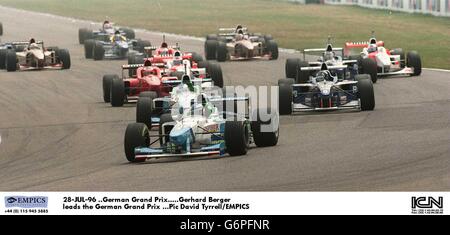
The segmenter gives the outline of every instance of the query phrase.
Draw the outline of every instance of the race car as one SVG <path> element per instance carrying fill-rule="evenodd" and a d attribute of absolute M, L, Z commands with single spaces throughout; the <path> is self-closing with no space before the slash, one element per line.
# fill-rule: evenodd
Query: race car
<path fill-rule="evenodd" d="M 303 83 L 308 82 L 312 72 L 316 72 L 318 71 L 302 70 L 299 69 L 303 67 L 315 67 L 320 66 L 325 63 L 329 66 L 347 66 L 346 72 L 349 72 L 349 75 L 343 74 L 344 70 L 338 73 L 339 76 L 349 79 L 353 79 L 356 74 L 369 74 L 373 83 L 376 83 L 377 79 L 377 66 L 375 62 L 368 58 L 357 60 L 352 60 L 344 57 L 344 48 L 334 48 L 331 43 L 331 39 L 329 36 L 327 46 L 323 48 L 306 49 L 302 50 L 303 60 L 296 58 L 289 58 L 286 60 L 285 69 L 286 77 L 289 78 L 294 79 L 296 83 Z M 321 53 L 321 55 L 317 61 L 306 62 L 306 54 L 314 54 Z"/>
<path fill-rule="evenodd" d="M 129 39 L 124 36 L 118 31 L 116 31 L 115 34 L 108 36 L 107 40 L 103 40 L 87 39 L 84 44 L 85 52 L 85 58 L 89 59 L 93 58 L 94 60 L 113 59 L 126 59 L 129 53 L 138 52 L 143 52 L 145 47 L 151 46 L 151 42 L 138 39 Z"/>
<path fill-rule="evenodd" d="M 170 113 L 161 114 L 159 135 L 150 135 L 148 126 L 143 123 L 132 123 L 128 125 L 125 133 L 124 146 L 126 158 L 129 162 L 143 162 L 149 159 L 168 157 L 192 157 L 218 155 L 223 156 L 227 153 L 231 156 L 245 155 L 250 145 L 254 143 L 259 147 L 275 146 L 278 141 L 279 126 L 277 113 L 269 109 L 261 112 L 256 110 L 249 119 L 249 108 L 242 117 L 231 120 L 224 119 L 218 108 L 214 106 L 214 102 L 221 102 L 227 99 L 248 102 L 248 98 L 235 97 L 231 98 L 212 97 L 202 92 L 202 89 L 196 88 L 187 80 L 191 79 L 187 75 L 183 77 L 183 82 L 172 91 L 172 98 L 177 100 Z M 263 123 L 261 116 L 262 112 L 269 113 L 267 119 Z M 153 146 L 159 141 L 159 146 Z"/>
<path fill-rule="evenodd" d="M 373 84 L 369 74 L 358 74 L 351 80 L 341 79 L 336 75 L 335 71 L 348 69 L 347 65 L 329 66 L 323 62 L 322 65 L 317 67 L 302 67 L 301 71 L 317 71 L 307 83 L 295 84 L 292 79 L 281 79 L 278 81 L 279 89 L 279 111 L 281 115 L 288 115 L 294 112 L 326 110 L 355 109 L 363 111 L 369 110 L 373 110 L 375 106 L 375 102 Z"/>
<path fill-rule="evenodd" d="M 219 28 L 220 33 L 216 35 L 208 35 L 206 39 L 204 47 L 205 51 L 206 59 L 211 60 L 216 60 L 220 62 L 231 60 L 267 59 L 272 60 L 276 60 L 278 57 L 278 45 L 270 35 L 252 34 L 248 33 L 248 30 L 240 25 L 235 28 Z"/>
<path fill-rule="evenodd" d="M 112 106 L 116 107 L 121 106 L 126 102 L 135 102 L 140 97 L 142 92 L 147 91 L 151 91 L 152 97 L 162 97 L 167 96 L 174 86 L 179 85 L 181 77 L 179 73 L 170 71 L 156 66 L 148 59 L 144 64 L 126 65 L 122 65 L 122 79 L 117 75 L 105 75 L 103 78 L 103 96 L 105 102 L 110 102 Z M 212 83 L 218 79 L 217 75 L 223 76 L 222 75 L 220 67 L 211 65 L 211 69 L 220 70 L 220 72 L 214 72 L 212 77 L 209 76 L 204 68 L 191 68 L 189 60 L 176 60 L 177 62 L 182 64 L 186 72 L 184 73 L 195 74 L 196 82 L 207 83 Z M 130 69 L 137 69 L 135 77 L 125 77 L 125 71 Z"/>
<path fill-rule="evenodd" d="M 80 28 L 78 34 L 79 38 L 79 42 L 80 44 L 84 44 L 86 40 L 91 39 L 97 40 L 100 41 L 108 41 L 110 37 L 111 36 L 115 34 L 115 32 L 119 31 L 121 35 L 126 37 L 130 39 L 135 39 L 135 34 L 134 30 L 127 28 L 115 28 L 111 22 L 107 20 L 103 22 L 102 26 L 103 27 L 98 30 L 94 30 L 86 28 Z"/>
<path fill-rule="evenodd" d="M 422 68 L 421 58 L 417 51 L 409 51 L 406 55 L 406 60 L 405 58 L 405 54 L 401 48 L 389 50 L 384 47 L 384 41 L 378 41 L 374 36 L 367 42 L 347 42 L 345 45 L 345 55 L 351 58 L 355 58 L 359 60 L 369 58 L 377 63 L 377 76 L 404 75 L 417 76 L 421 74 Z M 362 48 L 362 52 L 358 55 L 352 55 L 352 50 Z"/>
<path fill-rule="evenodd" d="M 9 72 L 20 70 L 29 70 L 52 69 L 70 69 L 71 65 L 71 61 L 69 51 L 66 49 L 60 49 L 56 47 L 45 47 L 43 41 L 37 41 L 32 38 L 29 42 L 24 41 L 5 43 L 0 48 L 0 69 L 5 69 Z"/>

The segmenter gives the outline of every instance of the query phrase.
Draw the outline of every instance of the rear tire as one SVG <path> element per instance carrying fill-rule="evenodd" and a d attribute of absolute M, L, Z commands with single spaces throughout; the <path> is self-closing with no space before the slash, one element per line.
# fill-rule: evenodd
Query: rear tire
<path fill-rule="evenodd" d="M 135 39 L 135 31 L 133 29 L 127 28 L 121 28 L 120 30 L 124 32 L 126 37 L 129 39 Z"/>
<path fill-rule="evenodd" d="M 7 50 L 6 57 L 6 64 L 5 62 L 6 70 L 9 72 L 13 72 L 17 70 L 17 56 L 15 51 L 13 50 Z"/>
<path fill-rule="evenodd" d="M 0 70 L 2 70 L 6 69 L 6 56 L 8 49 L 0 49 Z"/>
<path fill-rule="evenodd" d="M 225 62 L 227 60 L 228 54 L 226 43 L 222 42 L 219 42 L 217 48 L 217 61 L 221 62 Z"/>
<path fill-rule="evenodd" d="M 85 57 L 87 59 L 92 59 L 93 57 L 93 53 L 95 45 L 95 41 L 92 39 L 88 39 L 84 41 Z"/>
<path fill-rule="evenodd" d="M 251 128 L 253 136 L 253 139 L 257 147 L 265 147 L 274 146 L 278 143 L 279 131 L 279 117 L 277 112 L 269 108 L 265 112 L 270 115 L 270 119 L 267 121 L 262 121 L 260 115 L 260 111 L 259 109 L 254 112 L 257 112 L 253 114 L 253 118 L 256 118 L 256 121 L 251 121 Z M 271 125 L 271 131 L 267 132 L 263 132 L 261 129 L 261 125 Z"/>
<path fill-rule="evenodd" d="M 139 123 L 144 123 L 150 130 L 151 128 L 151 115 L 153 111 L 153 99 L 149 97 L 140 97 L 138 100 L 136 107 L 136 122 Z"/>
<path fill-rule="evenodd" d="M 279 85 L 279 111 L 280 115 L 288 115 L 292 114 L 292 110 L 293 94 L 292 86 L 287 83 L 285 83 Z"/>
<path fill-rule="evenodd" d="M 285 66 L 285 70 L 286 78 L 290 78 L 294 79 L 296 78 L 297 70 L 296 72 L 297 67 L 300 62 L 300 59 L 292 58 L 288 58 L 286 61 Z"/>
<path fill-rule="evenodd" d="M 415 51 L 411 51 L 407 53 L 407 67 L 411 67 L 414 68 L 414 73 L 410 76 L 418 76 L 421 74 L 422 68 L 421 58 L 419 54 Z"/>
<path fill-rule="evenodd" d="M 136 46 L 137 47 L 132 49 L 136 49 L 134 50 L 138 51 L 141 53 L 144 53 L 145 51 L 145 47 L 151 47 L 152 45 L 150 41 L 146 40 L 138 40 Z"/>
<path fill-rule="evenodd" d="M 210 75 L 212 80 L 214 84 L 214 86 L 219 86 L 217 87 L 223 88 L 224 84 L 223 79 L 223 75 L 221 67 L 219 64 L 216 64 L 210 63 L 207 69 L 208 74 Z"/>
<path fill-rule="evenodd" d="M 365 58 L 361 60 L 360 61 L 360 66 L 362 67 L 361 71 L 363 74 L 367 74 L 369 75 L 372 82 L 375 83 L 377 82 L 377 63 L 373 60 L 369 58 Z"/>
<path fill-rule="evenodd" d="M 148 128 L 144 124 L 140 123 L 132 123 L 127 126 L 125 134 L 124 143 L 124 148 L 126 156 L 126 159 L 130 162 L 141 162 L 145 161 L 145 159 L 141 160 L 137 160 L 135 157 L 135 148 L 138 147 L 149 147 L 150 143 L 150 136 Z"/>
<path fill-rule="evenodd" d="M 289 78 L 285 79 L 279 79 L 278 82 L 278 86 L 284 85 L 288 85 L 290 86 L 294 84 L 295 82 L 293 79 Z"/>
<path fill-rule="evenodd" d="M 111 104 L 113 107 L 119 107 L 123 106 L 125 97 L 125 93 L 124 84 L 123 80 L 119 78 L 113 78 L 111 84 L 111 88 L 110 92 L 111 92 L 110 98 Z"/>
<path fill-rule="evenodd" d="M 111 92 L 112 80 L 115 79 L 120 79 L 118 75 L 104 75 L 103 78 L 102 82 L 103 88 L 103 99 L 105 103 L 107 103 L 111 102 Z"/>
<path fill-rule="evenodd" d="M 88 29 L 84 28 L 80 28 L 78 33 L 79 39 L 79 44 L 84 44 L 84 43 L 86 39 L 86 37 L 88 33 Z"/>
<path fill-rule="evenodd" d="M 202 61 L 203 61 L 203 57 L 199 54 L 195 52 L 193 52 L 191 53 L 192 57 L 192 61 L 196 62 L 194 63 L 198 63 Z"/>
<path fill-rule="evenodd" d="M 270 40 L 266 41 L 267 50 L 270 54 L 270 60 L 277 60 L 279 55 L 279 53 L 278 44 L 273 40 Z"/>
<path fill-rule="evenodd" d="M 96 60 L 103 60 L 105 51 L 103 46 L 101 42 L 96 42 L 94 47 L 93 54 L 93 59 Z"/>
<path fill-rule="evenodd" d="M 302 71 L 301 68 L 304 67 L 309 67 L 309 63 L 305 61 L 302 61 L 300 60 L 297 66 L 296 71 L 296 83 L 300 84 L 302 83 L 306 83 L 309 81 L 310 73 L 311 75 L 310 71 Z"/>
<path fill-rule="evenodd" d="M 218 38 L 217 34 L 210 34 L 206 36 L 206 40 L 217 40 Z"/>
<path fill-rule="evenodd" d="M 57 51 L 57 55 L 59 58 L 59 62 L 62 63 L 62 69 L 70 69 L 71 65 L 71 60 L 69 51 L 66 49 L 58 49 Z"/>
<path fill-rule="evenodd" d="M 249 146 L 249 133 L 248 126 L 242 122 L 238 121 L 225 121 L 225 131 L 224 135 L 226 150 L 230 156 L 238 156 L 246 154 Z"/>
<path fill-rule="evenodd" d="M 357 86 L 361 103 L 361 109 L 362 111 L 373 110 L 375 106 L 375 100 L 374 95 L 373 84 L 369 75 L 365 74 L 360 74 L 362 75 L 356 75 L 355 78 L 358 81 Z"/>
<path fill-rule="evenodd" d="M 218 42 L 217 40 L 207 40 L 205 43 L 204 49 L 205 53 L 205 56 L 207 60 L 215 60 L 217 57 L 216 58 Z"/>

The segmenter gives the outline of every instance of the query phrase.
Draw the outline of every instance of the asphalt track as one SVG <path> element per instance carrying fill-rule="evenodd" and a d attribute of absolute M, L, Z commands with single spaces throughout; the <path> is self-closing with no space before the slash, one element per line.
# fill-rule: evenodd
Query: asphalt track
<path fill-rule="evenodd" d="M 77 29 L 87 23 L 10 9 L 0 7 L 0 20 L 4 26 L 3 41 L 26 40 L 32 36 L 45 41 L 48 46 L 53 45 L 69 49 L 72 57 L 72 69 L 68 71 L 10 72 L 0 71 L 0 191 L 7 191 L 259 191 L 450 191 L 450 73 L 425 70 L 421 77 L 398 77 L 380 80 L 375 86 L 376 108 L 373 112 L 326 112 L 282 117 L 278 147 L 251 149 L 247 156 L 186 159 L 167 159 L 152 161 L 148 164 L 128 164 L 124 156 L 123 147 L 123 137 L 126 125 L 135 119 L 135 109 L 132 104 L 121 108 L 113 108 L 102 102 L 101 85 L 102 75 L 108 73 L 120 73 L 120 66 L 124 61 L 107 61 L 95 62 L 83 58 L 83 47 L 77 44 Z M 282 52 L 278 61 L 230 62 L 222 64 L 226 85 L 275 85 L 278 79 L 283 77 L 285 58 L 299 56 Z M 179 42 L 185 50 L 203 51 L 203 43 L 197 40 L 168 36 L 169 42 Z M 138 32 L 137 36 L 158 44 L 161 40 L 161 34 Z"/>

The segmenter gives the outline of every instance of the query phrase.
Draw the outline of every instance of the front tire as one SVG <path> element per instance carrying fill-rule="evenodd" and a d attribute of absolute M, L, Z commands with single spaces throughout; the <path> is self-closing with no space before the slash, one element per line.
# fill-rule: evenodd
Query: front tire
<path fill-rule="evenodd" d="M 118 75 L 114 75 L 114 74 L 112 75 L 104 75 L 103 78 L 102 82 L 103 88 L 103 99 L 105 103 L 107 103 L 111 102 L 111 92 L 112 80 L 115 79 L 120 79 Z"/>
<path fill-rule="evenodd" d="M 414 68 L 414 73 L 410 76 L 418 76 L 421 74 L 422 68 L 421 58 L 419 54 L 415 51 L 409 51 L 407 55 L 407 66 L 410 67 Z"/>
<path fill-rule="evenodd" d="M 136 107 L 136 122 L 140 123 L 144 123 L 150 130 L 152 125 L 151 120 L 151 115 L 153 111 L 153 99 L 150 97 L 140 97 L 138 100 Z"/>
<path fill-rule="evenodd" d="M 204 49 L 205 51 L 205 56 L 207 60 L 215 60 L 216 58 L 218 42 L 217 39 L 213 39 L 215 40 L 207 40 L 205 43 Z"/>
<path fill-rule="evenodd" d="M 17 56 L 15 51 L 13 50 L 7 50 L 6 57 L 6 62 L 5 67 L 6 65 L 6 70 L 9 72 L 13 72 L 17 70 Z"/>
<path fill-rule="evenodd" d="M 270 60 L 277 60 L 279 55 L 279 51 L 278 44 L 273 40 L 268 40 L 267 42 L 266 40 L 267 51 L 269 52 L 270 56 Z"/>
<path fill-rule="evenodd" d="M 66 49 L 61 49 L 57 50 L 57 55 L 59 58 L 59 62 L 62 63 L 62 69 L 70 69 L 71 65 L 71 59 L 69 51 Z"/>
<path fill-rule="evenodd" d="M 214 84 L 214 86 L 219 86 L 217 87 L 223 88 L 224 85 L 223 76 L 222 70 L 220 65 L 219 64 L 211 63 L 207 68 L 208 73 L 211 77 L 212 80 Z"/>
<path fill-rule="evenodd" d="M 296 78 L 297 70 L 296 72 L 297 67 L 300 62 L 300 59 L 292 58 L 288 58 L 286 61 L 285 66 L 285 70 L 286 78 L 290 78 L 294 79 Z"/>
<path fill-rule="evenodd" d="M 221 62 L 225 62 L 227 60 L 228 54 L 226 43 L 222 42 L 219 42 L 217 48 L 217 61 Z"/>
<path fill-rule="evenodd" d="M 124 105 L 125 94 L 124 83 L 122 79 L 118 78 L 113 78 L 111 84 L 111 91 L 110 89 L 111 95 L 110 94 L 111 101 L 111 105 L 114 107 L 120 107 Z"/>
<path fill-rule="evenodd" d="M 361 60 L 359 61 L 361 61 L 360 65 L 362 66 L 361 72 L 364 74 L 368 74 L 369 75 L 372 82 L 375 83 L 377 82 L 377 77 L 378 79 L 377 72 L 377 63 L 373 60 L 369 58 L 365 58 Z"/>
<path fill-rule="evenodd" d="M 88 39 L 84 41 L 85 57 L 87 59 L 92 59 L 93 57 L 93 53 L 95 45 L 95 41 L 92 39 Z"/>
<path fill-rule="evenodd" d="M 251 128 L 255 144 L 259 147 L 265 147 L 274 146 L 278 143 L 279 133 L 279 116 L 277 112 L 269 108 L 265 110 L 266 114 L 270 115 L 269 120 L 263 121 L 260 115 L 262 110 L 256 110 L 252 117 L 257 119 L 251 122 Z M 270 130 L 265 131 L 260 128 L 264 124 L 266 128 L 270 128 Z"/>
<path fill-rule="evenodd" d="M 149 131 L 146 125 L 141 123 L 132 123 L 127 126 L 125 133 L 124 144 L 124 148 L 126 156 L 126 159 L 130 162 L 142 162 L 146 160 L 144 159 L 139 159 L 139 160 L 135 158 L 135 148 L 140 147 L 148 147 L 150 144 L 150 136 Z"/>
<path fill-rule="evenodd" d="M 100 42 L 96 42 L 94 47 L 93 54 L 93 59 L 96 60 L 103 60 L 104 58 L 105 51 L 102 43 Z"/>
<path fill-rule="evenodd" d="M 355 77 L 358 82 L 357 85 L 359 96 L 361 103 L 361 111 L 365 111 L 372 110 L 375 108 L 375 101 L 373 85 L 369 75 L 365 74 L 360 74 L 362 75 L 356 75 Z"/>
<path fill-rule="evenodd" d="M 280 115 L 288 115 L 292 114 L 292 109 L 293 95 L 292 86 L 286 82 L 287 83 L 283 83 L 279 84 L 279 111 Z"/>
<path fill-rule="evenodd" d="M 226 149 L 230 156 L 240 156 L 246 154 L 249 146 L 249 133 L 248 126 L 244 122 L 236 121 L 225 121 L 225 131 L 224 136 Z"/>

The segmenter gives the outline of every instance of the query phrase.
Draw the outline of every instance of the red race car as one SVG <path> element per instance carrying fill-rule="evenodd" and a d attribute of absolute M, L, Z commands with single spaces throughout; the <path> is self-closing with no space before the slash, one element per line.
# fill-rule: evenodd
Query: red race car
<path fill-rule="evenodd" d="M 390 50 L 384 47 L 384 41 L 378 41 L 373 37 L 367 42 L 347 42 L 345 45 L 345 49 L 344 53 L 346 56 L 353 57 L 352 59 L 365 58 L 369 58 L 373 60 L 377 63 L 378 71 L 377 76 L 404 75 L 417 76 L 421 74 L 422 67 L 421 58 L 419 54 L 415 51 L 409 51 L 406 55 L 401 48 L 394 49 Z M 352 49 L 361 49 L 362 47 L 362 51 L 360 51 L 359 55 L 352 54 Z"/>

